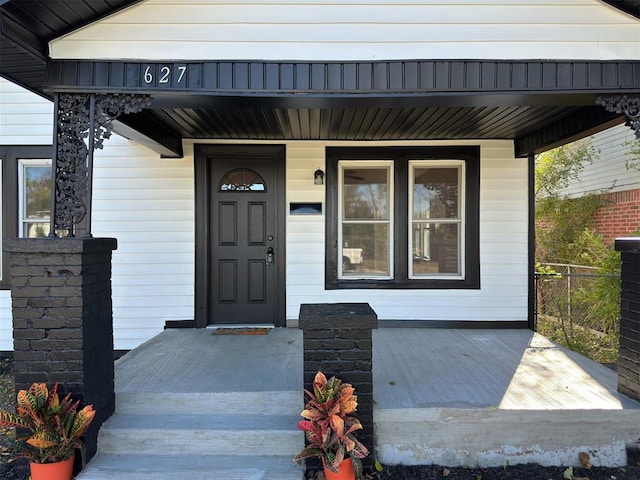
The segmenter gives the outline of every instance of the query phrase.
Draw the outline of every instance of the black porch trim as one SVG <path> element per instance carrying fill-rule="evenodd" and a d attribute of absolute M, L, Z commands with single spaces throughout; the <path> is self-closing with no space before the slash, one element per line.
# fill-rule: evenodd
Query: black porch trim
<path fill-rule="evenodd" d="M 626 118 L 617 113 L 608 112 L 603 107 L 589 106 L 580 109 L 550 124 L 544 125 L 532 132 L 515 138 L 514 143 L 516 157 L 525 157 L 530 154 L 537 154 L 542 152 L 596 133 L 624 122 Z"/>
<path fill-rule="evenodd" d="M 534 278 L 535 268 L 535 254 L 536 250 L 535 245 L 536 238 L 535 225 L 535 211 L 536 207 L 535 198 L 535 154 L 529 153 L 527 160 L 527 175 L 528 209 L 528 245 L 527 250 L 528 254 L 527 267 L 527 289 L 528 293 L 527 308 L 527 320 L 528 326 L 532 331 L 537 331 L 537 318 L 535 313 L 536 297 L 536 291 Z"/>
<path fill-rule="evenodd" d="M 102 91 L 161 93 L 177 92 L 244 95 L 242 94 L 297 95 L 303 92 L 322 94 L 402 94 L 406 95 L 445 94 L 501 94 L 522 96 L 528 93 L 547 93 L 564 94 L 572 98 L 564 100 L 556 98 L 553 105 L 593 105 L 594 95 L 604 93 L 635 93 L 640 87 L 640 61 L 536 61 L 416 60 L 412 61 L 347 62 L 281 62 L 213 61 L 191 62 L 121 62 L 51 61 L 47 73 L 47 87 L 57 91 Z M 514 104 L 538 105 L 550 101 L 544 97 L 535 102 L 513 99 Z M 478 105 L 465 99 L 464 104 Z M 504 104 L 504 98 L 493 104 Z"/>
<path fill-rule="evenodd" d="M 114 122 L 113 127 L 114 132 L 149 148 L 153 151 L 157 153 L 163 158 L 181 158 L 183 154 L 182 137 L 169 129 L 163 124 L 148 115 L 141 115 L 124 115 L 120 117 Z"/>
<path fill-rule="evenodd" d="M 597 98 L 635 94 L 640 90 L 640 61 L 570 61 L 416 60 L 412 61 L 334 62 L 201 61 L 195 62 L 51 61 L 48 68 L 47 87 L 51 92 L 98 93 L 145 93 L 153 96 L 153 107 L 138 114 L 123 117 L 121 133 L 146 145 L 166 158 L 182 156 L 181 138 L 257 139 L 282 141 L 311 139 L 412 140 L 483 138 L 514 139 L 516 156 L 525 157 L 597 132 L 622 121 L 622 115 L 597 106 Z M 429 118 L 440 118 L 444 121 L 435 125 Z"/>

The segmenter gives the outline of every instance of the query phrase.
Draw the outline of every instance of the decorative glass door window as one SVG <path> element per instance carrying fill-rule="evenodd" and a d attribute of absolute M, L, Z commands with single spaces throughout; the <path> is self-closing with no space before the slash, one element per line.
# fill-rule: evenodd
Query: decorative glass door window
<path fill-rule="evenodd" d="M 409 278 L 464 278 L 462 255 L 464 248 L 464 162 L 460 161 L 415 160 L 409 162 L 410 171 L 409 180 L 410 203 L 409 236 L 410 247 Z"/>
<path fill-rule="evenodd" d="M 339 165 L 340 178 L 339 243 L 342 247 L 339 251 L 338 265 L 340 278 L 366 278 L 387 279 L 392 277 L 393 253 L 392 249 L 393 219 L 392 169 L 393 163 L 389 161 L 359 162 L 341 161 Z"/>
<path fill-rule="evenodd" d="M 266 192 L 266 184 L 260 175 L 252 169 L 240 168 L 228 172 L 221 181 L 219 187 L 219 192 L 228 191 L 242 191 L 246 192 L 255 191 Z"/>

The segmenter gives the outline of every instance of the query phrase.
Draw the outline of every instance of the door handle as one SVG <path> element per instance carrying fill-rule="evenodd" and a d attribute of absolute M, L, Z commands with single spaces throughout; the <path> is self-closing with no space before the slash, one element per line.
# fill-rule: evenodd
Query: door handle
<path fill-rule="evenodd" d="M 266 254 L 266 265 L 269 266 L 273 265 L 274 259 L 274 252 L 272 247 L 269 247 Z"/>

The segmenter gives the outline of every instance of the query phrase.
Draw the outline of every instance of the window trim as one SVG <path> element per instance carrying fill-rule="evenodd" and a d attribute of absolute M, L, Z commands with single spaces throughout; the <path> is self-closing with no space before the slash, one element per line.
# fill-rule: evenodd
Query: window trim
<path fill-rule="evenodd" d="M 18 237 L 18 159 L 52 159 L 53 145 L 0 145 L 0 154 L 3 184 L 1 195 L 2 221 L 1 229 L 2 233 L 2 240 Z M 2 249 L 2 262 L 1 267 L 0 290 L 7 290 L 11 288 L 11 281 L 9 273 L 9 254 Z"/>
<path fill-rule="evenodd" d="M 480 289 L 480 145 L 468 145 L 466 146 L 382 147 L 326 147 L 326 154 L 325 281 L 325 290 L 344 289 Z M 464 244 L 464 278 L 458 279 L 435 277 L 409 278 L 409 164 L 410 160 L 461 160 L 465 162 L 465 185 L 464 206 L 466 222 Z M 339 193 L 340 185 L 338 164 L 340 160 L 369 162 L 380 160 L 393 161 L 393 206 L 394 228 L 392 233 L 393 245 L 402 245 L 401 249 L 395 248 L 393 263 L 394 277 L 389 279 L 351 278 L 339 278 L 338 253 Z"/>

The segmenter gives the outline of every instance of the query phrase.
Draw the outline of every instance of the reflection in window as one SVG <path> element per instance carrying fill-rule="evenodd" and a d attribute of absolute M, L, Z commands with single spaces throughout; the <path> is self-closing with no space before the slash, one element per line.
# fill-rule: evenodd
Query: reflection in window
<path fill-rule="evenodd" d="M 461 247 L 461 240 L 464 236 L 462 231 L 461 188 L 463 162 L 412 161 L 409 166 L 412 183 L 410 187 L 411 194 L 411 263 L 411 277 L 462 276 Z"/>
<path fill-rule="evenodd" d="M 392 230 L 390 213 L 392 210 L 390 190 L 391 180 L 391 162 L 379 161 L 366 163 L 340 162 L 340 171 L 342 187 L 341 197 L 342 197 L 340 214 L 341 220 L 340 242 L 342 246 L 341 271 L 340 278 L 388 278 L 392 276 L 391 267 L 392 262 L 390 237 Z"/>
<path fill-rule="evenodd" d="M 20 159 L 19 164 L 19 199 L 20 225 L 19 232 L 20 236 L 30 238 L 45 237 L 49 234 L 50 226 L 51 202 L 51 160 L 42 160 Z"/>
<path fill-rule="evenodd" d="M 236 169 L 227 173 L 220 182 L 219 191 L 238 191 L 242 192 L 257 191 L 266 192 L 266 186 L 264 181 L 258 173 L 249 169 Z"/>
<path fill-rule="evenodd" d="M 2 177 L 2 158 L 0 158 L 0 207 L 3 207 L 3 203 L 2 199 L 4 198 L 2 188 L 4 180 Z M 4 211 L 4 208 L 0 208 L 0 251 L 2 251 L 2 240 L 4 236 L 2 231 Z M 0 252 L 0 280 L 2 280 L 3 270 L 2 266 L 3 256 Z"/>

